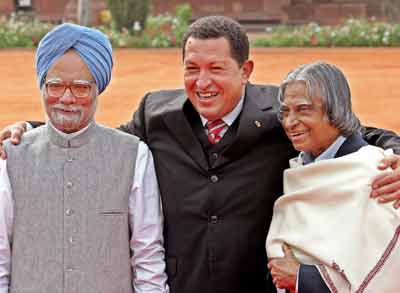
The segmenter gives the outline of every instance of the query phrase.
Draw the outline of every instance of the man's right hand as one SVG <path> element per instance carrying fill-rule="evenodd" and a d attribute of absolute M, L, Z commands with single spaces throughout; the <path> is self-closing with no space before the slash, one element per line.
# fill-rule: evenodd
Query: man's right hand
<path fill-rule="evenodd" d="M 5 139 L 10 138 L 12 144 L 16 145 L 20 143 L 23 133 L 26 132 L 26 122 L 24 121 L 20 121 L 6 127 L 0 131 L 0 158 L 4 160 L 6 159 L 7 155 L 4 149 L 2 144 Z"/>

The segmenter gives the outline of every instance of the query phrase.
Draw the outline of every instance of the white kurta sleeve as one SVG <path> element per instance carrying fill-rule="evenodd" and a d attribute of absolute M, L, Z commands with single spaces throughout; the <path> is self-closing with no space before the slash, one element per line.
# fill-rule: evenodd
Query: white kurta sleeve
<path fill-rule="evenodd" d="M 133 283 L 135 293 L 150 292 L 161 292 L 165 293 L 169 292 L 165 270 L 165 259 L 163 243 L 163 216 L 161 208 L 160 194 L 157 181 L 152 154 L 146 145 L 140 141 L 137 155 L 135 171 L 131 193 L 129 199 L 129 211 L 132 234 L 130 245 L 132 252 L 132 260 L 131 260 L 134 278 Z"/>
<path fill-rule="evenodd" d="M 11 252 L 12 231 L 14 207 L 10 182 L 7 172 L 6 161 L 0 160 L 0 293 L 6 293 L 8 292 L 10 276 Z"/>

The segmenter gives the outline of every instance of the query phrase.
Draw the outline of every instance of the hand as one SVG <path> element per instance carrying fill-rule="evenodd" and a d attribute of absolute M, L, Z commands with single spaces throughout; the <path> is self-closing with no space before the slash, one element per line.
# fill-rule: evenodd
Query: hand
<path fill-rule="evenodd" d="M 2 143 L 5 139 L 10 138 L 11 142 L 15 145 L 19 144 L 22 136 L 25 131 L 26 133 L 26 123 L 23 121 L 21 121 L 8 126 L 7 127 L 0 131 L 0 158 L 4 160 L 7 156 L 2 144 Z"/>
<path fill-rule="evenodd" d="M 400 206 L 400 156 L 396 155 L 391 155 L 384 158 L 379 164 L 378 169 L 385 170 L 391 167 L 394 171 L 392 172 L 384 173 L 376 177 L 372 183 L 372 190 L 370 196 L 373 198 L 377 198 L 378 202 L 382 203 L 393 202 L 393 207 L 397 210 Z"/>
<path fill-rule="evenodd" d="M 295 292 L 296 288 L 297 275 L 299 270 L 300 264 L 295 257 L 291 249 L 287 244 L 283 244 L 284 257 L 271 259 L 268 264 L 268 268 L 270 269 L 273 281 L 277 288 L 283 289 L 287 289 L 291 291 Z"/>

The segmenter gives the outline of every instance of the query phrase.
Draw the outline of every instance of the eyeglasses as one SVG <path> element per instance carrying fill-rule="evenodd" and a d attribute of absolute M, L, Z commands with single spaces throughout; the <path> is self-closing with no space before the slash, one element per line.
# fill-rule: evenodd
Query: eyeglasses
<path fill-rule="evenodd" d="M 58 80 L 49 80 L 45 84 L 47 95 L 53 97 L 58 98 L 62 97 L 68 88 L 72 94 L 75 98 L 80 99 L 89 97 L 91 92 L 93 81 L 81 80 L 75 80 L 68 84 L 62 81 Z"/>

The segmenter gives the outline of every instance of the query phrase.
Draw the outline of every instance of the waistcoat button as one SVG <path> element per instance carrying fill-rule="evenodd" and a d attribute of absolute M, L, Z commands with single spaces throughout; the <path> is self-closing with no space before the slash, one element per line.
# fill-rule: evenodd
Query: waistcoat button
<path fill-rule="evenodd" d="M 65 212 L 66 215 L 69 216 L 73 214 L 75 212 L 71 209 L 67 209 Z"/>

